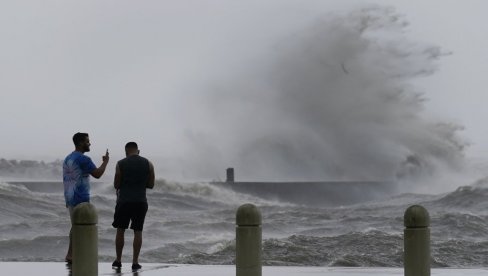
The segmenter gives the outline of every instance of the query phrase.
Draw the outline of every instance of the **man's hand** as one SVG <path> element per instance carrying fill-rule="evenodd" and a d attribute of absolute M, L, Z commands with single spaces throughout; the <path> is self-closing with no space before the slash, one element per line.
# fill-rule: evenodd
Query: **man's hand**
<path fill-rule="evenodd" d="M 103 157 L 102 155 L 102 160 L 104 163 L 108 163 L 109 159 L 109 153 L 107 148 L 105 155 Z"/>
<path fill-rule="evenodd" d="M 102 163 L 100 166 L 91 172 L 91 175 L 96 178 L 99 179 L 103 174 L 104 173 L 109 160 L 109 153 L 107 148 L 105 155 L 103 156 L 102 157 L 103 162 Z"/>

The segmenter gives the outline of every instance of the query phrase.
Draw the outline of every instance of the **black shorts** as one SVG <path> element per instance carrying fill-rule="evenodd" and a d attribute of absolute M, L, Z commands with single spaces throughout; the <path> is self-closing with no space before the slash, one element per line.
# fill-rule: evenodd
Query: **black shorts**
<path fill-rule="evenodd" d="M 131 222 L 130 228 L 136 231 L 142 231 L 146 214 L 148 209 L 148 205 L 147 202 L 124 202 L 122 203 L 117 203 L 115 210 L 114 218 L 114 222 L 112 224 L 113 228 L 118 228 L 127 229 L 129 225 L 129 222 Z"/>

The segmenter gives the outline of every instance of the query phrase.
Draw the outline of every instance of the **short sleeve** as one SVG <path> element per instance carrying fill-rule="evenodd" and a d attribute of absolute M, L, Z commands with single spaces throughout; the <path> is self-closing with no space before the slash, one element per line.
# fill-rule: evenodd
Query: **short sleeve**
<path fill-rule="evenodd" d="M 96 166 L 92 161 L 90 157 L 83 155 L 80 157 L 79 164 L 81 169 L 83 173 L 86 173 L 91 174 L 96 168 Z"/>

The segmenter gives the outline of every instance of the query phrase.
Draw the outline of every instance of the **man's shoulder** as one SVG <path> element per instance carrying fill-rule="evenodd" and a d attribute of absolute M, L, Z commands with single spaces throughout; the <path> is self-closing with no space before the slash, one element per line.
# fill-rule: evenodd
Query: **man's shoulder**
<path fill-rule="evenodd" d="M 81 161 L 91 161 L 91 158 L 88 156 L 82 153 L 78 152 L 78 154 L 76 158 Z"/>
<path fill-rule="evenodd" d="M 118 159 L 117 163 L 121 163 L 126 161 L 127 159 L 127 157 L 124 158 L 119 160 Z"/>
<path fill-rule="evenodd" d="M 143 160 L 144 163 L 150 167 L 152 163 L 151 164 L 150 160 L 144 157 L 140 156 L 141 160 Z"/>
<path fill-rule="evenodd" d="M 77 159 L 81 153 L 77 152 L 78 151 L 74 151 L 70 153 L 65 157 L 64 161 L 65 159 L 65 161 Z"/>
<path fill-rule="evenodd" d="M 76 151 L 71 152 L 73 153 L 68 154 L 68 156 L 66 156 L 65 161 L 72 160 L 73 162 L 80 163 L 92 162 L 91 158 L 88 156 L 83 154 L 83 153 Z"/>
<path fill-rule="evenodd" d="M 146 158 L 142 156 L 139 156 L 140 158 L 148 162 L 150 162 L 149 159 Z"/>
<path fill-rule="evenodd" d="M 151 163 L 147 158 L 137 155 L 133 155 L 122 159 L 117 162 L 117 166 L 122 167 L 128 166 L 136 164 L 151 164 Z"/>
<path fill-rule="evenodd" d="M 123 161 L 135 159 L 144 160 L 149 162 L 150 161 L 146 158 L 142 156 L 138 155 L 132 155 L 127 157 L 126 157 L 118 161 L 118 162 L 122 162 Z"/>

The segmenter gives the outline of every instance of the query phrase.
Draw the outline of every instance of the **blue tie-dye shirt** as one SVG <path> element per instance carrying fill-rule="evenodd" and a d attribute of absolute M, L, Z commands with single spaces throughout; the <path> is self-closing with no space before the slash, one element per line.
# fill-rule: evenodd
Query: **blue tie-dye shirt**
<path fill-rule="evenodd" d="M 63 165 L 63 173 L 64 191 L 66 206 L 75 206 L 80 203 L 85 202 L 89 202 L 90 197 L 90 193 L 89 175 L 96 167 L 90 158 L 82 153 L 77 151 L 74 151 L 65 158 Z"/>

